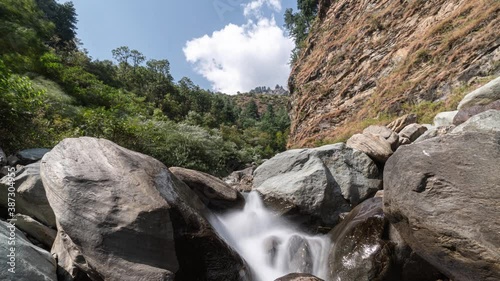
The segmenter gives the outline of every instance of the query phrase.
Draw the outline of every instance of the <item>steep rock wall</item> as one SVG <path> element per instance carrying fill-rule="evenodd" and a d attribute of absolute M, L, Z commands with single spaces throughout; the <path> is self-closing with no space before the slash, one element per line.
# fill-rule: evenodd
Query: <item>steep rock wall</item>
<path fill-rule="evenodd" d="M 291 111 L 292 123 L 289 147 L 311 146 L 331 141 L 340 140 L 372 123 L 383 123 L 398 115 L 419 110 L 425 112 L 439 106 L 442 111 L 455 106 L 465 92 L 491 79 L 500 73 L 500 19 L 500 0 L 359 0 L 321 0 L 319 16 L 312 28 L 303 51 L 293 66 L 289 82 L 291 94 Z"/>

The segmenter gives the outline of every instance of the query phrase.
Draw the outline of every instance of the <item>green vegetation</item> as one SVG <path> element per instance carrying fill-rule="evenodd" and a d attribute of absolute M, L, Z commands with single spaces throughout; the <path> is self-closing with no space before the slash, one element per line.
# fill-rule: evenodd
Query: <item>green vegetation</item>
<path fill-rule="evenodd" d="M 292 61 L 295 61 L 300 51 L 305 45 L 305 40 L 308 35 L 313 22 L 316 17 L 318 10 L 319 0 L 297 0 L 297 7 L 298 11 L 294 13 L 292 8 L 290 8 L 285 11 L 284 20 L 285 18 L 285 26 L 288 31 L 290 36 L 295 40 L 295 44 L 296 46 L 292 53 Z"/>
<path fill-rule="evenodd" d="M 60 4 L 52 0 L 2 0 L 0 4 L 0 117 L 0 145 L 8 154 L 24 148 L 41 147 L 50 147 L 67 137 L 89 136 L 107 138 L 125 147 L 153 156 L 169 166 L 181 166 L 221 175 L 242 167 L 247 163 L 259 161 L 285 149 L 288 132 L 289 122 L 286 106 L 286 96 L 274 96 L 267 102 L 265 110 L 260 103 L 261 95 L 248 95 L 242 103 L 239 98 L 203 90 L 186 77 L 176 83 L 171 75 L 169 60 L 147 59 L 144 55 L 125 46 L 111 51 L 116 62 L 93 60 L 84 52 L 78 49 L 78 41 L 75 37 L 76 11 L 71 3 Z"/>

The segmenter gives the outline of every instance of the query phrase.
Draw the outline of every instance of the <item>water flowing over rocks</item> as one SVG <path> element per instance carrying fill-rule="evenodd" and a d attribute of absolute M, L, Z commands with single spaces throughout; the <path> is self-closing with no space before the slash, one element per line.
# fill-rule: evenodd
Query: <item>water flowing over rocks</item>
<path fill-rule="evenodd" d="M 213 231 L 204 216 L 210 213 L 192 190 L 174 176 L 170 172 L 162 163 L 148 156 L 125 149 L 107 140 L 84 137 L 76 139 L 67 139 L 58 144 L 52 151 L 44 156 L 41 166 L 41 174 L 48 198 L 56 217 L 58 233 L 52 251 L 57 256 L 59 265 L 58 274 L 62 280 L 70 280 L 87 275 L 91 280 L 173 280 L 176 272 L 176 280 L 196 280 L 201 277 L 207 280 L 235 280 L 245 273 L 243 262 Z M 193 248 L 205 250 L 192 253 Z M 218 249 L 213 252 L 207 250 Z M 217 259 L 218 263 L 212 264 Z"/>
<path fill-rule="evenodd" d="M 349 211 L 351 207 L 372 196 L 381 188 L 381 183 L 379 171 L 376 165 L 368 156 L 361 152 L 347 147 L 342 143 L 311 149 L 301 149 L 289 150 L 279 154 L 267 161 L 257 168 L 254 174 L 254 188 L 262 194 L 267 205 L 285 215 L 295 216 L 297 220 L 305 217 L 308 222 L 313 222 L 325 225 L 333 225 L 337 223 L 340 213 Z"/>
<path fill-rule="evenodd" d="M 21 231 L 16 229 L 6 222 L 0 220 L 0 247 L 2 251 L 0 258 L 0 280 L 20 280 L 53 281 L 57 281 L 56 270 L 56 262 L 50 253 L 32 244 Z M 10 260 L 7 256 L 11 247 L 15 247 L 15 273 L 10 273 L 7 269 L 11 268 L 9 264 Z M 16 238 L 15 245 L 8 244 L 9 239 L 12 228 L 15 232 Z"/>
<path fill-rule="evenodd" d="M 500 157 L 500 133 L 493 131 L 485 133 L 480 131 L 467 131 L 433 138 L 401 148 L 387 161 L 384 172 L 384 209 L 388 217 L 404 239 L 419 255 L 453 280 L 458 281 L 480 280 L 487 281 L 500 280 L 500 222 L 500 195 L 498 188 L 500 184 L 500 167 L 497 162 Z"/>

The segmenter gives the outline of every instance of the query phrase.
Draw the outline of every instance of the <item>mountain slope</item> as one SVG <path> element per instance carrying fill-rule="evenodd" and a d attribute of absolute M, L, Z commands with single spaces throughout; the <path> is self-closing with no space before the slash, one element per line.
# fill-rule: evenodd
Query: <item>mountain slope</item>
<path fill-rule="evenodd" d="M 334 1 L 324 0 L 320 2 L 319 17 L 311 30 L 304 49 L 293 67 L 289 81 L 292 109 L 292 123 L 289 147 L 310 146 L 318 143 L 344 139 L 368 123 L 383 123 L 403 113 L 416 112 L 425 123 L 434 111 L 452 108 L 465 91 L 487 81 L 500 72 L 500 37 L 498 37 L 500 1 L 490 0 L 469 1 L 465 0 L 386 0 L 382 1 L 368 0 L 355 1 L 345 0 Z"/>

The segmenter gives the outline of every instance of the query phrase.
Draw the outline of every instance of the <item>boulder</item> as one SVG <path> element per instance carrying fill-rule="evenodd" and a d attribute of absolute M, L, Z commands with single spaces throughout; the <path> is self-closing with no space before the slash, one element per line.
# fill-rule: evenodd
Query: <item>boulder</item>
<path fill-rule="evenodd" d="M 371 134 L 380 136 L 387 140 L 391 145 L 391 150 L 395 151 L 399 145 L 399 135 L 385 126 L 373 125 L 371 125 L 363 130 L 363 134 L 371 133 Z"/>
<path fill-rule="evenodd" d="M 287 275 L 274 280 L 277 281 L 323 281 L 323 279 L 321 279 L 315 276 L 309 274 L 301 273 L 291 273 Z"/>
<path fill-rule="evenodd" d="M 419 142 L 432 138 L 445 135 L 451 132 L 455 127 L 454 125 L 449 125 L 451 126 L 446 126 L 436 127 L 429 129 L 423 134 L 414 141 L 415 142 Z"/>
<path fill-rule="evenodd" d="M 35 239 L 39 242 L 45 247 L 50 250 L 56 237 L 56 230 L 52 229 L 48 227 L 28 216 L 20 214 L 16 214 L 14 218 L 16 227 L 23 231 Z"/>
<path fill-rule="evenodd" d="M 412 124 L 417 122 L 417 116 L 414 114 L 407 114 L 398 118 L 387 125 L 386 127 L 395 132 L 398 133 L 404 128 L 408 125 Z"/>
<path fill-rule="evenodd" d="M 465 108 L 460 110 L 453 120 L 453 124 L 455 125 L 459 125 L 463 123 L 473 116 L 474 116 L 480 113 L 490 110 L 500 110 L 500 100 L 491 103 L 487 105 L 479 105 Z"/>
<path fill-rule="evenodd" d="M 369 280 L 373 280 L 377 277 L 384 281 L 388 273 L 391 261 L 390 250 L 390 244 L 382 239 L 383 238 L 385 223 L 384 214 L 382 208 L 382 198 L 373 198 L 365 201 L 352 210 L 346 218 L 329 233 L 332 243 L 329 256 L 329 264 L 330 280 L 354 280 L 358 281 Z"/>
<path fill-rule="evenodd" d="M 50 253 L 32 244 L 21 231 L 4 221 L 0 221 L 0 246 L 2 254 L 0 256 L 0 280 L 26 280 L 49 281 L 57 281 L 56 270 L 56 261 L 50 254 Z M 11 258 L 6 255 L 10 255 L 10 249 L 15 247 L 15 273 L 9 272 Z M 15 245 L 9 244 L 9 241 L 15 241 Z M 15 239 L 9 239 L 15 235 Z"/>
<path fill-rule="evenodd" d="M 241 192 L 249 192 L 252 190 L 253 178 L 254 167 L 253 166 L 242 170 L 232 172 L 230 175 L 223 179 L 225 182 L 233 188 Z"/>
<path fill-rule="evenodd" d="M 500 235 L 500 204 L 500 193 L 497 189 L 500 185 L 500 166 L 497 161 L 500 157 L 500 133 L 496 132 L 484 133 L 477 131 L 442 136 L 400 148 L 387 162 L 384 171 L 384 211 L 403 238 L 417 254 L 455 281 L 481 280 L 486 281 L 500 280 Z"/>
<path fill-rule="evenodd" d="M 238 207 L 239 208 L 243 207 L 244 203 L 244 197 L 237 191 L 218 178 L 202 172 L 178 167 L 172 167 L 168 169 L 179 179 L 189 186 L 200 198 L 205 205 L 211 209 L 218 210 L 225 210 Z"/>
<path fill-rule="evenodd" d="M 452 131 L 453 134 L 456 134 L 464 132 L 481 132 L 485 133 L 496 132 L 500 132 L 500 111 L 496 110 L 489 110 L 474 116 L 468 120 L 464 123 L 454 128 Z"/>
<path fill-rule="evenodd" d="M 23 150 L 15 154 L 18 160 L 16 164 L 27 165 L 40 161 L 44 155 L 50 151 L 50 149 L 42 148 L 35 148 L 33 149 L 29 149 Z"/>
<path fill-rule="evenodd" d="M 424 133 L 429 129 L 426 126 L 414 123 L 407 126 L 399 133 L 400 137 L 409 139 L 410 142 L 413 142 Z"/>
<path fill-rule="evenodd" d="M 47 199 L 46 193 L 40 175 L 40 163 L 36 162 L 20 168 L 15 172 L 16 204 L 16 212 L 22 214 L 29 216 L 46 225 L 55 228 L 56 225 L 54 213 Z M 0 181 L 0 204 L 6 208 L 7 198 L 9 177 L 5 176 Z"/>
<path fill-rule="evenodd" d="M 457 115 L 458 111 L 450 111 L 448 112 L 442 112 L 437 114 L 434 119 L 434 126 L 439 127 L 444 126 L 448 126 L 453 125 L 453 120 L 456 115 Z"/>
<path fill-rule="evenodd" d="M 383 209 L 383 198 L 372 198 L 365 201 L 352 210 L 342 222 L 329 233 L 332 243 L 329 253 L 328 265 L 331 276 L 329 280 L 363 281 L 374 280 L 401 281 L 434 281 L 444 277 L 437 270 L 419 257 L 402 240 L 398 234 L 388 223 L 385 217 Z"/>
<path fill-rule="evenodd" d="M 348 147 L 342 143 L 311 149 L 301 149 L 289 150 L 279 154 L 267 161 L 257 168 L 254 174 L 254 186 L 258 192 L 262 194 L 266 204 L 282 214 L 304 216 L 308 219 L 323 225 L 333 225 L 337 223 L 340 213 L 349 211 L 351 207 L 372 196 L 381 188 L 381 183 L 379 171 L 376 165 L 366 154 Z"/>
<path fill-rule="evenodd" d="M 71 280 L 86 275 L 93 280 L 173 280 L 175 272 L 177 280 L 236 280 L 244 270 L 243 262 L 214 232 L 203 215 L 210 213 L 192 190 L 174 176 L 162 163 L 151 157 L 125 149 L 107 140 L 84 137 L 76 139 L 65 139 L 42 159 L 41 174 L 47 193 L 47 197 L 55 213 L 58 232 L 52 251 L 58 258 L 60 280 Z"/>
<path fill-rule="evenodd" d="M 366 154 L 376 161 L 383 163 L 392 155 L 393 151 L 391 147 L 391 143 L 381 136 L 370 133 L 365 133 L 361 134 L 356 134 L 347 140 L 346 146 L 356 149 Z"/>
<path fill-rule="evenodd" d="M 459 110 L 478 105 L 486 105 L 500 99 L 500 76 L 481 87 L 470 93 L 465 96 L 459 104 L 458 107 Z"/>

